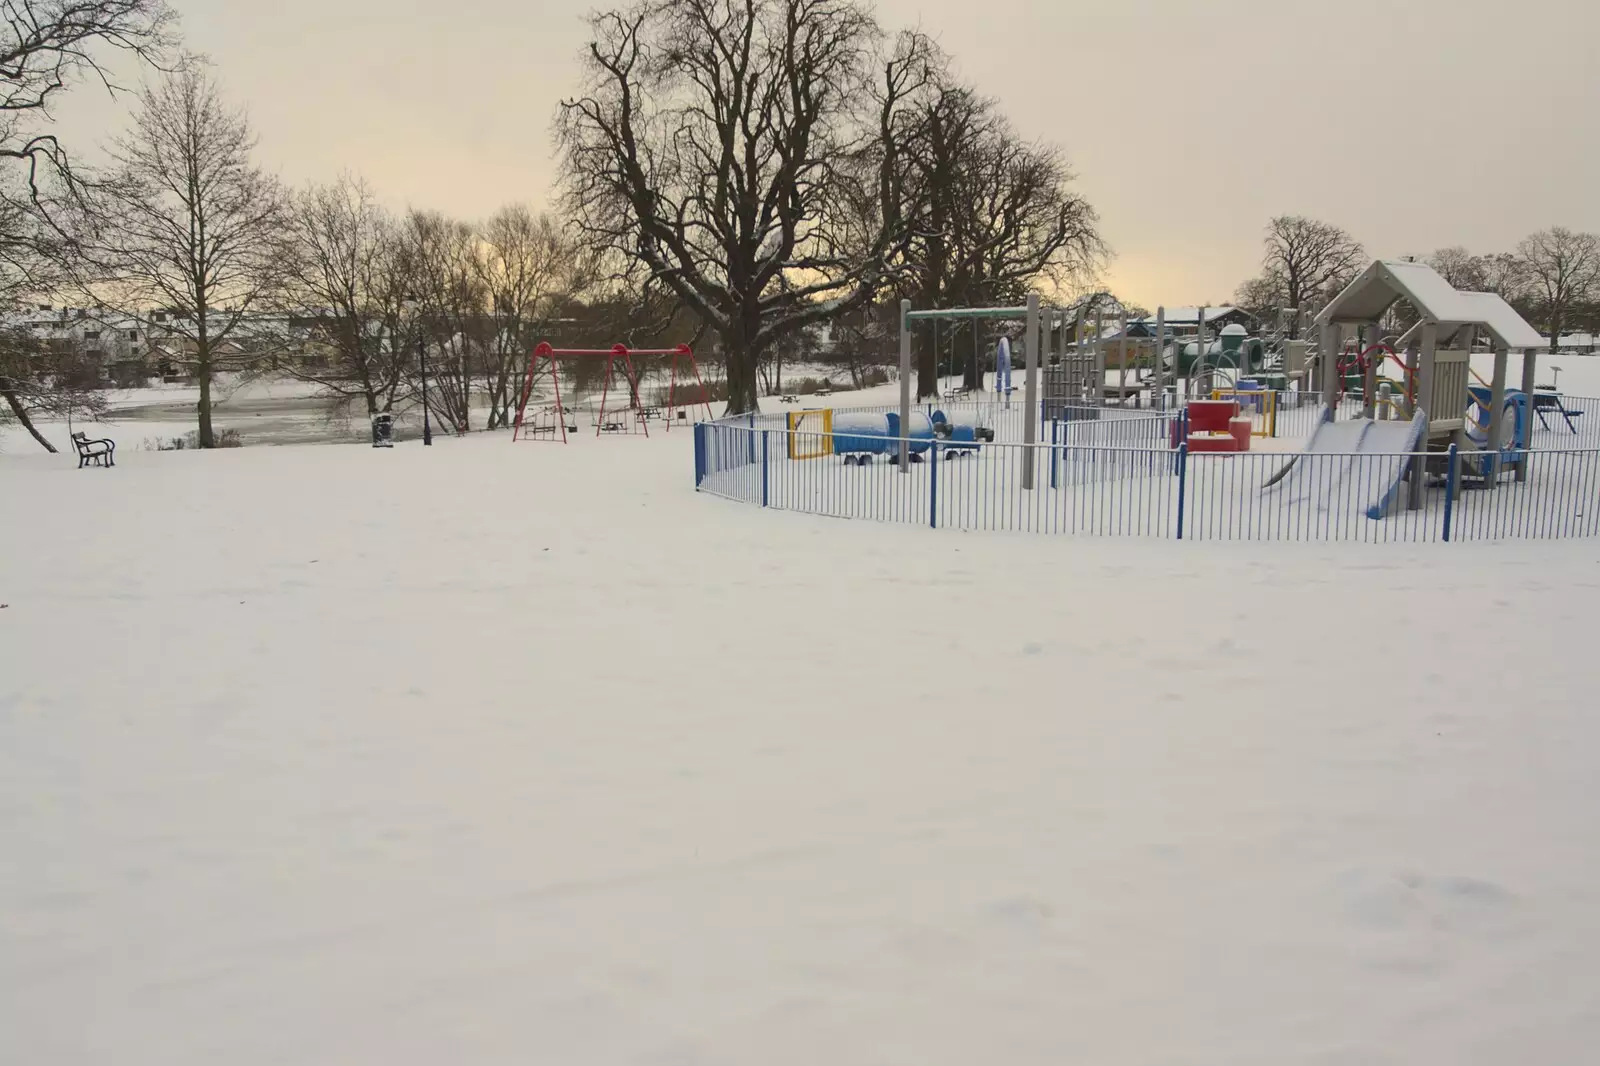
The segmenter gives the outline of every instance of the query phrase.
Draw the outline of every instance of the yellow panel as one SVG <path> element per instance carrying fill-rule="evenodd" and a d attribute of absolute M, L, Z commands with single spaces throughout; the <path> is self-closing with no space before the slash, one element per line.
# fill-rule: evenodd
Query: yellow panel
<path fill-rule="evenodd" d="M 832 411 L 827 409 L 788 412 L 787 417 L 788 458 L 796 460 L 821 458 L 832 454 Z"/>

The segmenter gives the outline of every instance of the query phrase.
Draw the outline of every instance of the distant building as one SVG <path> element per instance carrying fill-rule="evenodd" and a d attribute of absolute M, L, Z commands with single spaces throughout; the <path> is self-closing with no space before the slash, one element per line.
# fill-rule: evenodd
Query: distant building
<path fill-rule="evenodd" d="M 1239 307 L 1223 306 L 1205 308 L 1205 326 L 1210 336 L 1216 336 L 1223 327 L 1237 324 L 1254 333 L 1258 326 L 1257 320 L 1247 311 Z M 1200 307 L 1174 307 L 1164 309 L 1164 320 L 1166 331 L 1172 335 L 1192 335 L 1198 332 Z M 1130 322 L 1129 337 L 1154 337 L 1157 322 L 1155 314 Z"/>

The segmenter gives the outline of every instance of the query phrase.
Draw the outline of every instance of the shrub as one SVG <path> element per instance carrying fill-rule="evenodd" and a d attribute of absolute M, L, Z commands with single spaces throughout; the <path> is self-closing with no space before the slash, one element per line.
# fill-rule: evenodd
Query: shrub
<path fill-rule="evenodd" d="M 155 450 L 166 451 L 195 450 L 199 448 L 199 430 L 190 430 L 185 436 L 154 440 Z M 236 429 L 223 429 L 214 433 L 216 448 L 238 448 L 243 446 L 242 438 Z M 151 443 L 151 439 L 146 438 L 145 443 L 147 450 Z"/>

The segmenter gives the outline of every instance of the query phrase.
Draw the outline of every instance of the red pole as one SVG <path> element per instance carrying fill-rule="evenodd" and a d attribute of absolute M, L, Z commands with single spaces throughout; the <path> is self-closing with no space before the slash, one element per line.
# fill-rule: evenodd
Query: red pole
<path fill-rule="evenodd" d="M 514 443 L 518 439 L 524 420 L 526 406 L 531 395 L 531 389 L 537 364 L 542 355 L 550 351 L 549 345 L 545 342 L 540 342 L 531 353 L 523 390 L 514 427 L 513 438 Z"/>
<path fill-rule="evenodd" d="M 546 353 L 551 363 L 551 373 L 554 385 L 555 395 L 555 412 L 559 422 L 562 444 L 568 443 L 566 427 L 565 428 L 566 416 L 561 397 L 559 381 L 559 365 L 555 355 L 546 347 Z"/>
<path fill-rule="evenodd" d="M 699 373 L 697 361 L 691 349 L 686 344 L 680 347 L 683 354 L 687 355 L 694 373 L 697 385 L 700 389 L 701 403 L 705 408 L 708 422 L 714 419 L 708 392 Z"/>

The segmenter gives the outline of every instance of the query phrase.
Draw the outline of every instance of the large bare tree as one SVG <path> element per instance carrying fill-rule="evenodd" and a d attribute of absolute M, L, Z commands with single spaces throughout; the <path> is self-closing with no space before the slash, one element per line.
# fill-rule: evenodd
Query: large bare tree
<path fill-rule="evenodd" d="M 326 365 L 296 360 L 286 363 L 291 375 L 315 383 L 334 396 L 363 401 L 368 415 L 390 411 L 409 394 L 415 347 L 415 317 L 408 302 L 414 283 L 397 221 L 379 205 L 365 180 L 346 175 L 329 184 L 308 186 L 293 198 L 289 229 L 292 240 L 288 294 L 295 308 L 306 318 L 310 341 L 333 356 Z"/>
<path fill-rule="evenodd" d="M 932 149 L 925 157 L 937 162 L 927 173 L 925 191 L 914 197 L 926 220 L 911 258 L 922 285 L 922 307 L 1018 303 L 1039 283 L 1067 288 L 1091 275 L 1106 251 L 1097 229 L 1097 216 L 1086 200 L 1071 189 L 1073 174 L 1056 147 L 1024 142 L 992 104 L 968 89 L 946 90 L 927 112 L 923 139 Z M 937 364 L 931 331 L 926 331 L 918 369 L 920 396 L 932 395 L 937 389 Z M 965 383 L 970 389 L 983 387 L 976 343 L 963 343 L 966 357 Z"/>
<path fill-rule="evenodd" d="M 580 94 L 560 106 L 559 135 L 570 207 L 587 240 L 632 258 L 684 302 L 717 337 L 726 361 L 730 411 L 757 409 L 757 366 L 764 352 L 779 339 L 869 299 L 891 281 L 907 239 L 900 143 L 910 100 L 930 84 L 930 48 L 920 35 L 902 35 L 884 51 L 883 36 L 867 10 L 854 0 L 643 0 L 635 5 L 594 15 Z M 876 207 L 869 233 L 857 231 L 839 204 L 871 198 Z"/>
<path fill-rule="evenodd" d="M 30 297 L 57 290 L 77 254 L 78 212 L 87 183 L 55 129 L 52 108 L 73 88 L 87 82 L 117 91 L 116 73 L 111 65 L 124 58 L 136 66 L 165 63 L 172 49 L 175 18 L 163 0 L 0 0 L 0 307 L 12 308 Z M 0 340 L 0 397 L 6 401 L 0 415 L 14 417 L 47 451 L 57 450 L 31 420 L 34 414 L 54 415 L 89 402 L 77 385 L 56 384 L 63 378 L 49 369 L 49 354 L 18 334 Z"/>
<path fill-rule="evenodd" d="M 1600 295 L 1600 238 L 1593 234 L 1574 231 L 1558 226 L 1531 235 L 1519 243 L 1518 250 L 1529 284 L 1532 301 L 1550 334 L 1550 351 L 1558 350 L 1560 333 L 1575 308 Z"/>
<path fill-rule="evenodd" d="M 169 312 L 163 328 L 179 350 L 172 354 L 190 365 L 199 385 L 197 444 L 204 449 L 216 446 L 212 420 L 212 381 L 218 371 L 242 368 L 241 354 L 256 343 L 245 328 L 281 291 L 288 263 L 286 199 L 277 181 L 251 161 L 256 138 L 244 113 L 226 104 L 215 81 L 196 63 L 143 91 L 132 131 L 116 142 L 112 155 L 119 170 L 106 190 L 107 217 L 100 255 L 109 292 L 131 312 L 156 306 Z"/>
<path fill-rule="evenodd" d="M 1308 309 L 1330 298 L 1358 272 L 1365 254 L 1363 247 L 1341 227 L 1301 216 L 1286 215 L 1274 218 L 1269 222 L 1264 239 L 1263 270 L 1259 277 L 1241 287 L 1239 295 L 1258 313 L 1289 309 Z M 1297 333 L 1298 321 L 1293 320 L 1291 335 Z"/>

